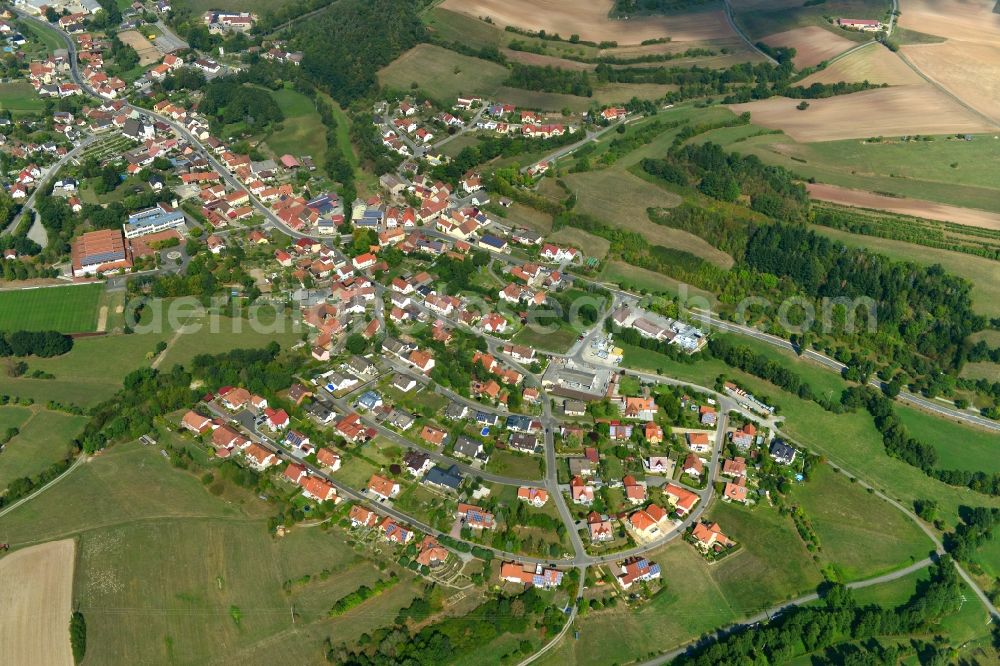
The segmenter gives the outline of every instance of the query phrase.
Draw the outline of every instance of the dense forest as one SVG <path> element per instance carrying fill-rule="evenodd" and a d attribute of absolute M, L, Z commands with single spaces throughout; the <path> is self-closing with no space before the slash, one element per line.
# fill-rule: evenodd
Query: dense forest
<path fill-rule="evenodd" d="M 514 63 L 505 85 L 530 90 L 574 95 L 584 97 L 590 97 L 594 94 L 590 75 L 585 71 L 575 71 L 549 66 L 539 66 Z"/>
<path fill-rule="evenodd" d="M 763 164 L 757 157 L 728 153 L 715 144 L 685 145 L 676 143 L 663 158 L 642 160 L 642 170 L 671 185 L 695 188 L 708 197 L 727 203 L 743 203 L 764 217 L 753 221 L 688 200 L 676 209 L 650 210 L 650 217 L 655 223 L 691 232 L 732 256 L 742 270 L 731 271 L 722 284 L 694 283 L 721 292 L 725 302 L 734 304 L 751 295 L 782 299 L 802 295 L 815 302 L 817 313 L 823 313 L 823 303 L 828 304 L 832 326 L 821 334 L 841 342 L 859 343 L 917 378 L 939 371 L 957 372 L 974 347 L 965 342 L 971 334 L 985 327 L 986 320 L 972 312 L 971 284 L 935 266 L 927 267 L 852 248 L 813 232 L 801 223 L 809 218 L 809 201 L 804 189 L 786 169 Z M 859 306 L 850 311 L 836 299 L 872 299 L 875 319 L 869 320 L 871 310 Z M 766 294 L 758 291 L 762 283 L 751 276 L 779 277 Z M 991 356 L 981 345 L 971 355 L 976 358 Z M 763 314 L 773 317 L 776 313 L 765 307 Z"/>
<path fill-rule="evenodd" d="M 203 113 L 220 125 L 243 123 L 252 131 L 258 131 L 284 119 L 283 113 L 272 96 L 229 77 L 223 77 L 214 80 L 205 86 L 203 96 L 198 108 Z"/>
<path fill-rule="evenodd" d="M 294 43 L 304 54 L 302 68 L 318 86 L 340 103 L 346 105 L 362 97 L 377 87 L 376 72 L 406 50 L 427 39 L 427 30 L 417 14 L 422 3 L 409 0 L 343 0 L 329 10 L 321 13 L 299 27 Z"/>
<path fill-rule="evenodd" d="M 640 12 L 648 12 L 657 11 L 661 12 L 674 11 L 693 8 L 710 3 L 713 0 L 616 0 L 613 10 L 614 15 L 622 15 L 626 16 Z"/>
<path fill-rule="evenodd" d="M 700 144 L 689 144 L 670 151 L 663 159 L 643 159 L 642 168 L 649 173 L 672 183 L 684 186 L 695 184 L 703 194 L 722 201 L 733 202 L 742 197 L 748 197 L 751 209 L 773 218 L 790 221 L 801 221 L 805 219 L 809 204 L 808 196 L 803 186 L 784 168 L 764 164 L 757 156 L 728 153 L 718 144 L 708 142 Z"/>

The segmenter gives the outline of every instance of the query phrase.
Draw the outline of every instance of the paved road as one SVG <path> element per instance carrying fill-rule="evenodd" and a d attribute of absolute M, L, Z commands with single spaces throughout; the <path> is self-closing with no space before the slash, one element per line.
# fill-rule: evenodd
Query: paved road
<path fill-rule="evenodd" d="M 759 54 L 776 67 L 779 63 L 772 57 L 760 49 L 756 45 L 742 29 L 736 21 L 730 0 L 724 0 L 724 13 L 731 28 L 752 50 Z"/>
<path fill-rule="evenodd" d="M 189 44 L 175 33 L 161 20 L 155 24 L 161 33 L 155 40 L 156 45 L 161 48 L 164 52 L 170 53 L 170 52 L 189 48 Z"/>
<path fill-rule="evenodd" d="M 1000 432 L 1000 423 L 970 411 L 959 410 L 901 389 L 898 399 L 912 404 L 941 416 L 958 420 L 990 430 Z M 784 339 L 758 330 L 754 328 L 719 319 L 704 311 L 692 310 L 691 314 L 693 319 L 713 327 L 751 337 L 783 349 L 796 351 L 796 347 Z M 802 351 L 802 356 L 814 361 L 839 374 L 848 366 L 819 352 L 807 349 Z M 879 389 L 884 388 L 884 383 L 876 378 L 869 381 L 869 385 Z"/>
<path fill-rule="evenodd" d="M 594 132 L 585 132 L 585 137 L 574 143 L 560 148 L 537 160 L 534 164 L 545 162 L 551 162 L 559 159 L 573 152 L 589 142 L 596 141 L 603 135 L 616 128 L 621 124 L 629 122 L 628 120 L 622 120 Z M 520 173 L 524 173 L 533 165 L 528 165 L 520 169 Z"/>
<path fill-rule="evenodd" d="M 43 190 L 49 181 L 56 176 L 65 164 L 79 156 L 84 150 L 98 139 L 94 134 L 85 139 L 55 163 L 43 169 L 43 173 L 36 185 L 21 209 L 14 217 L 3 233 L 13 233 L 20 221 L 23 214 L 27 211 L 34 211 L 35 201 L 39 192 Z M 32 230 L 36 224 L 41 225 L 37 215 Z M 35 238 L 39 237 L 39 233 L 35 232 Z M 44 247 L 46 243 L 38 243 Z M 43 237 L 47 240 L 47 234 Z"/>
<path fill-rule="evenodd" d="M 433 150 L 436 152 L 442 147 L 454 139 L 466 133 L 471 130 L 474 130 L 477 122 L 481 119 L 486 110 L 486 106 L 484 104 L 469 122 L 465 124 L 459 130 L 443 139 L 435 144 L 432 145 Z"/>

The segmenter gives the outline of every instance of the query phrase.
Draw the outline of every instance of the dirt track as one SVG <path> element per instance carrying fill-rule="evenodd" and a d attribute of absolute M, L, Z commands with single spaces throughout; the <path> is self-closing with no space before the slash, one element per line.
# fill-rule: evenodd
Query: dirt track
<path fill-rule="evenodd" d="M 841 81 L 850 82 L 860 82 L 866 80 L 872 83 L 885 83 L 891 85 L 921 84 L 923 81 L 918 74 L 905 64 L 899 56 L 878 43 L 858 50 L 800 81 L 799 85 L 807 87 L 815 83 L 835 84 Z"/>
<path fill-rule="evenodd" d="M 1000 230 L 1000 214 L 974 209 L 958 207 L 915 199 L 890 197 L 863 191 L 816 183 L 807 185 L 810 196 L 816 199 L 849 206 L 880 210 L 927 219 L 943 221 L 994 230 Z"/>
<path fill-rule="evenodd" d="M 19 550 L 0 559 L 0 663 L 21 666 L 73 666 L 74 662 L 69 639 L 69 622 L 71 613 L 75 543 L 71 538 Z"/>

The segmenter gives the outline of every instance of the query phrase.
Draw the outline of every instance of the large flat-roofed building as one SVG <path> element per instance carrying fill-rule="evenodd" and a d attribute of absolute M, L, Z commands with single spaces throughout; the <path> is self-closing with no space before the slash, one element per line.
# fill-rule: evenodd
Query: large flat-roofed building
<path fill-rule="evenodd" d="M 124 227 L 125 238 L 132 238 L 182 227 L 185 222 L 184 213 L 164 203 L 160 203 L 155 207 L 130 215 Z"/>
<path fill-rule="evenodd" d="M 132 268 L 132 256 L 128 245 L 121 231 L 117 230 L 102 230 L 82 234 L 73 242 L 71 255 L 73 276 L 77 277 L 117 271 L 125 271 Z"/>

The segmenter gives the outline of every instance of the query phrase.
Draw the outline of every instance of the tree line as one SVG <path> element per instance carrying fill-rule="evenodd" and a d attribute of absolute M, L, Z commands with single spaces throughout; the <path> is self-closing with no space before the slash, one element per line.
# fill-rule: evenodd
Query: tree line
<path fill-rule="evenodd" d="M 328 662 L 356 666 L 371 666 L 388 663 L 429 665 L 453 662 L 470 657 L 498 638 L 507 635 L 519 635 L 538 627 L 551 636 L 560 630 L 565 619 L 560 609 L 550 606 L 538 590 L 530 588 L 515 596 L 500 595 L 486 601 L 468 613 L 457 617 L 445 617 L 416 631 L 409 629 L 405 624 L 383 627 L 363 636 L 353 652 L 344 645 L 329 645 L 326 656 Z M 532 644 L 528 641 L 527 650 L 520 650 L 521 654 L 530 654 Z"/>
<path fill-rule="evenodd" d="M 816 652 L 823 656 L 824 663 L 897 663 L 899 656 L 896 652 L 888 662 L 866 660 L 841 662 L 836 660 L 837 655 L 851 651 L 851 643 L 864 641 L 865 651 L 881 655 L 887 654 L 897 641 L 890 641 L 888 646 L 873 640 L 879 637 L 903 637 L 933 627 L 937 621 L 956 612 L 962 604 L 962 584 L 949 558 L 945 557 L 932 568 L 930 581 L 923 583 L 909 600 L 893 609 L 870 605 L 860 607 L 849 588 L 838 584 L 824 584 L 820 589 L 822 605 L 793 607 L 776 619 L 761 626 L 743 627 L 694 648 L 673 661 L 679 666 L 712 666 L 723 663 L 784 663 L 800 655 Z"/>

